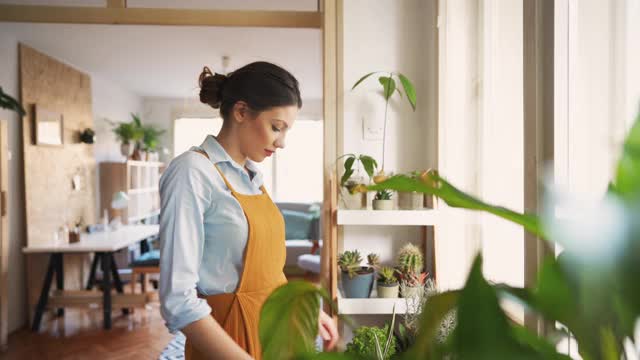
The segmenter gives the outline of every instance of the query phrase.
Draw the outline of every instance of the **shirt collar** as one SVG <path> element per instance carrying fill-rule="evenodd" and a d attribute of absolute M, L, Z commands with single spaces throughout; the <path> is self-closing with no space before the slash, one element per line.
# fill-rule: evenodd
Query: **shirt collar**
<path fill-rule="evenodd" d="M 210 160 L 215 164 L 227 162 L 232 166 L 246 175 L 246 172 L 243 167 L 230 157 L 230 156 L 213 135 L 207 135 L 200 148 L 206 152 Z M 262 175 L 254 161 L 247 159 L 245 166 L 249 171 L 253 173 L 253 182 L 262 185 Z"/>

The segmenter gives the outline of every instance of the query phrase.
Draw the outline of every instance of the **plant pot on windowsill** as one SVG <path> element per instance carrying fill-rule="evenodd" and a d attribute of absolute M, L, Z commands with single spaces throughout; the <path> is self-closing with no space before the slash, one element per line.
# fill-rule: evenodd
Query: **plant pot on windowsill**
<path fill-rule="evenodd" d="M 342 287 L 345 298 L 369 298 L 373 287 L 374 273 L 374 269 L 369 267 L 360 267 L 351 278 L 348 272 L 341 271 L 341 277 Z"/>

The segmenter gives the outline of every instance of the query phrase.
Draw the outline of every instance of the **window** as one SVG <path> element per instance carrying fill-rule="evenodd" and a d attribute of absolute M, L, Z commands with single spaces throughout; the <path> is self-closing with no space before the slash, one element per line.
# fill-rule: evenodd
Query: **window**
<path fill-rule="evenodd" d="M 274 200 L 280 202 L 321 202 L 323 187 L 323 128 L 322 121 L 298 120 L 288 134 L 285 143 L 286 147 L 258 165 L 263 174 L 265 187 Z M 200 145 L 207 134 L 217 134 L 222 126 L 222 118 L 180 118 L 175 121 L 174 134 L 174 155 L 176 156 L 186 151 L 192 146 Z"/>

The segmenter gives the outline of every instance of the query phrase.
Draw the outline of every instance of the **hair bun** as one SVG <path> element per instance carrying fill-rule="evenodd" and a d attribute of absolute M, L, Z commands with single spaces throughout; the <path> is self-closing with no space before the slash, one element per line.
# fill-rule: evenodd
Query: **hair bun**
<path fill-rule="evenodd" d="M 201 102 L 209 105 L 215 109 L 220 108 L 223 97 L 223 89 L 228 77 L 222 74 L 212 73 L 208 67 L 205 67 L 199 77 L 200 92 L 199 96 Z"/>

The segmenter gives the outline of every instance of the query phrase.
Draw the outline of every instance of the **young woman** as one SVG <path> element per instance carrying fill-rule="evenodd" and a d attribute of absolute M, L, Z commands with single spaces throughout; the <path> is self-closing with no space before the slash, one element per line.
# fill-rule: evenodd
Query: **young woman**
<path fill-rule="evenodd" d="M 286 255 L 283 217 L 264 189 L 262 174 L 255 165 L 285 146 L 285 136 L 292 127 L 302 102 L 297 80 L 286 70 L 268 62 L 256 62 L 247 65 L 228 75 L 213 74 L 206 66 L 200 76 L 200 101 L 220 110 L 224 125 L 217 136 L 208 135 L 201 146 L 192 148 L 171 161 L 160 181 L 161 210 L 160 221 L 161 256 L 160 292 L 161 312 L 171 333 L 180 330 L 187 336 L 185 355 L 187 359 L 261 359 L 261 351 L 258 335 L 258 324 L 261 306 L 274 289 L 286 282 L 283 270 Z M 335 323 L 325 312 L 319 311 L 319 332 L 330 348 L 334 346 L 338 337 Z"/>

